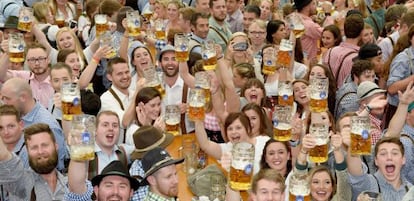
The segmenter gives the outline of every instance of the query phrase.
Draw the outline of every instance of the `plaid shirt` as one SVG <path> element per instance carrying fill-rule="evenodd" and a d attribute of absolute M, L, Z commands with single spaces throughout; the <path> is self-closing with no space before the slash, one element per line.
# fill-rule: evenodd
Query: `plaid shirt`
<path fill-rule="evenodd" d="M 131 166 L 130 170 L 129 171 L 131 176 L 135 177 L 137 176 L 144 177 L 145 173 L 142 166 L 141 160 L 135 160 Z M 140 186 L 137 191 L 135 191 L 131 199 L 131 201 L 140 201 L 144 200 L 147 195 L 149 190 L 149 186 L 148 185 L 146 186 Z"/>
<path fill-rule="evenodd" d="M 207 113 L 205 116 L 204 125 L 206 130 L 207 129 L 211 131 L 221 131 L 221 129 L 220 127 L 218 118 L 212 113 Z"/>
<path fill-rule="evenodd" d="M 154 193 L 153 194 L 150 190 L 144 200 L 145 201 L 175 201 L 175 198 L 166 199 L 166 198 L 160 196 L 160 195 Z"/>
<path fill-rule="evenodd" d="M 370 132 L 372 141 L 372 145 L 375 145 L 379 139 L 380 139 L 382 134 L 381 125 L 382 121 L 374 116 L 370 114 L 369 113 L 369 117 L 371 121 L 371 130 Z"/>

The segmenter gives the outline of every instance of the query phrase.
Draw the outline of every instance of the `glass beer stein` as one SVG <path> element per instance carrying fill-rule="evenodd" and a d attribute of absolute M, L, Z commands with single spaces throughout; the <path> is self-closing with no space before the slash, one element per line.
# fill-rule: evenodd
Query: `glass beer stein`
<path fill-rule="evenodd" d="M 9 61 L 13 63 L 20 63 L 24 62 L 25 58 L 24 60 L 25 43 L 24 38 L 22 33 L 9 33 L 9 40 L 8 44 L 9 48 Z"/>
<path fill-rule="evenodd" d="M 155 29 L 155 33 L 156 39 L 160 40 L 164 40 L 166 37 L 166 22 L 165 24 L 164 20 L 160 19 L 161 20 L 155 20 L 154 25 Z"/>
<path fill-rule="evenodd" d="M 81 104 L 81 100 L 79 86 L 77 83 L 67 82 L 68 83 L 63 83 L 61 87 L 61 96 L 62 104 L 61 108 L 62 108 L 63 119 L 68 121 L 72 120 L 72 115 L 77 115 L 82 113 Z"/>
<path fill-rule="evenodd" d="M 189 110 L 188 117 L 193 121 L 200 121 L 204 120 L 205 116 L 205 97 L 203 89 L 199 88 L 195 88 L 190 90 L 189 103 Z"/>
<path fill-rule="evenodd" d="M 246 142 L 240 142 L 233 145 L 232 154 L 232 159 L 229 174 L 230 181 L 229 182 L 230 188 L 237 190 L 246 190 L 250 189 L 252 176 L 253 176 L 253 169 L 255 150 L 254 145 Z"/>
<path fill-rule="evenodd" d="M 214 70 L 216 69 L 217 61 L 217 57 L 216 53 L 215 44 L 213 40 L 211 40 L 207 39 L 202 46 L 202 50 L 203 66 L 204 70 L 208 71 L 209 70 Z"/>
<path fill-rule="evenodd" d="M 31 8 L 26 7 L 22 7 L 19 12 L 19 16 L 17 28 L 18 29 L 22 31 L 30 32 L 31 31 L 31 27 L 33 22 L 33 9 Z"/>
<path fill-rule="evenodd" d="M 277 63 L 280 67 L 285 68 L 289 67 L 291 63 L 293 51 L 293 44 L 291 41 L 284 39 L 282 39 L 279 50 L 277 54 Z"/>
<path fill-rule="evenodd" d="M 184 162 L 183 167 L 183 171 L 188 175 L 194 174 L 196 172 L 198 164 L 197 154 L 198 148 L 197 144 L 195 143 L 193 139 L 184 139 L 183 137 L 182 146 L 180 149 L 181 153 L 181 157 L 185 159 Z"/>
<path fill-rule="evenodd" d="M 267 48 L 263 53 L 263 66 L 262 73 L 268 75 L 274 74 L 277 68 L 276 65 L 276 57 L 277 53 L 275 49 L 273 48 Z"/>
<path fill-rule="evenodd" d="M 278 90 L 278 104 L 282 106 L 292 106 L 293 108 L 293 103 L 294 101 L 292 83 L 289 81 L 279 81 Z"/>
<path fill-rule="evenodd" d="M 162 97 L 166 97 L 165 96 L 166 93 L 164 88 L 163 87 L 157 72 L 154 66 L 151 66 L 143 70 L 144 77 L 146 80 L 147 81 L 146 84 L 147 87 L 153 87 L 159 91 Z"/>
<path fill-rule="evenodd" d="M 184 62 L 188 61 L 189 57 L 189 38 L 185 34 L 179 33 L 174 35 L 174 45 L 175 51 L 176 61 L 180 62 Z"/>
<path fill-rule="evenodd" d="M 316 146 L 309 151 L 309 158 L 312 162 L 317 163 L 322 163 L 327 161 L 328 159 L 328 155 L 329 147 L 328 143 L 329 139 L 329 126 L 325 124 L 319 123 L 312 123 L 309 128 L 309 133 L 314 137 L 316 142 Z"/>
<path fill-rule="evenodd" d="M 102 36 L 100 35 L 104 33 L 104 32 L 109 30 L 109 25 L 107 19 L 107 15 L 105 14 L 96 14 L 94 18 L 96 27 L 96 37 Z"/>
<path fill-rule="evenodd" d="M 141 30 L 141 25 L 140 16 L 138 11 L 127 11 L 126 15 L 127 17 L 127 26 L 129 35 L 135 37 L 139 35 Z"/>
<path fill-rule="evenodd" d="M 289 184 L 289 201 L 311 201 L 310 196 L 310 187 L 308 179 L 308 172 L 305 170 L 300 170 L 294 169 L 294 171 L 290 179 Z"/>
<path fill-rule="evenodd" d="M 105 55 L 106 60 L 107 59 L 110 59 L 115 57 L 117 56 L 117 52 L 115 48 L 116 44 L 114 44 L 114 39 L 110 31 L 106 31 L 102 33 L 100 39 L 100 45 L 101 47 L 105 45 L 106 45 L 112 48 L 111 49 L 109 53 Z"/>
<path fill-rule="evenodd" d="M 65 27 L 65 15 L 64 17 L 63 13 L 59 12 L 57 12 L 55 16 L 55 24 L 60 28 Z"/>
<path fill-rule="evenodd" d="M 211 101 L 210 80 L 207 73 L 208 72 L 202 71 L 195 73 L 195 87 L 197 88 L 201 88 L 204 92 L 205 99 L 206 105 Z"/>
<path fill-rule="evenodd" d="M 70 147 L 70 156 L 71 160 L 80 161 L 89 161 L 95 159 L 94 145 L 95 147 L 95 131 L 96 127 L 95 125 L 96 119 L 93 115 L 88 115 L 82 114 L 84 115 L 73 115 L 72 126 L 70 133 L 71 138 Z"/>
<path fill-rule="evenodd" d="M 295 13 L 292 14 L 286 17 L 286 20 L 289 26 L 289 27 L 293 32 L 296 38 L 300 38 L 305 32 L 305 28 L 301 18 L 300 17 L 300 16 Z"/>
<path fill-rule="evenodd" d="M 282 106 L 279 105 L 275 106 L 272 120 L 273 124 L 273 138 L 278 141 L 288 141 L 291 139 L 292 131 L 291 121 L 292 119 L 292 107 L 290 106 Z"/>
<path fill-rule="evenodd" d="M 310 80 L 310 108 L 311 112 L 315 112 L 319 113 L 320 112 L 324 112 L 328 110 L 328 97 L 329 79 L 327 78 L 321 78 L 317 77 Z"/>
<path fill-rule="evenodd" d="M 370 120 L 368 116 L 355 116 L 351 117 L 351 145 L 350 143 L 351 154 L 356 155 L 371 155 L 371 141 L 370 126 L 371 128 Z"/>
<path fill-rule="evenodd" d="M 181 114 L 180 110 L 179 105 L 167 105 L 165 109 L 165 131 L 174 135 L 175 136 L 179 135 L 180 133 L 180 126 Z"/>
<path fill-rule="evenodd" d="M 153 15 L 153 13 L 150 9 L 146 9 L 142 14 L 146 21 L 150 21 Z"/>

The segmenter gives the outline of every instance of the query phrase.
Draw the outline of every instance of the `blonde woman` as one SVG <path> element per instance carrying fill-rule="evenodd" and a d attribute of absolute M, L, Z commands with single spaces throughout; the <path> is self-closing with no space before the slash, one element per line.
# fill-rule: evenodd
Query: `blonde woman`
<path fill-rule="evenodd" d="M 79 7 L 73 3 L 67 0 L 49 0 L 48 2 L 49 6 L 52 10 L 52 13 L 54 16 L 59 13 L 60 14 L 61 14 L 65 17 L 65 21 L 68 22 L 71 20 L 77 20 L 80 14 L 77 10 Z"/>

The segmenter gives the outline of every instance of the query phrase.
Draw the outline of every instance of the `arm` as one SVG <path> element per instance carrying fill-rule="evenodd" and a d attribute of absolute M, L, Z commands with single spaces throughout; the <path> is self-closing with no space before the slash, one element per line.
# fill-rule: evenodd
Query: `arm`
<path fill-rule="evenodd" d="M 297 156 L 296 163 L 297 164 L 301 166 L 307 166 L 307 157 L 310 150 L 315 147 L 316 143 L 314 137 L 310 134 L 306 134 L 303 138 L 301 148 Z"/>
<path fill-rule="evenodd" d="M 0 60 L 0 81 L 3 82 L 7 81 L 8 79 L 12 78 L 12 74 L 9 72 L 8 71 L 8 66 L 10 66 L 9 57 L 8 51 L 5 50 L 6 52 L 2 54 L 1 53 Z M 2 46 L 3 48 L 3 43 L 7 43 L 7 40 L 3 40 L 2 42 Z"/>
<path fill-rule="evenodd" d="M 134 104 L 136 103 L 131 102 L 128 106 L 128 107 L 125 111 L 121 122 L 123 127 L 126 128 L 135 120 L 137 120 L 137 118 L 136 107 L 139 106 Z M 138 93 L 142 88 L 145 84 L 145 80 L 144 78 L 140 78 L 137 82 L 136 87 L 136 89 L 131 100 L 135 100 Z"/>
<path fill-rule="evenodd" d="M 242 200 L 240 193 L 240 191 L 236 191 L 232 189 L 231 189 L 229 185 L 226 185 L 226 199 L 224 200 L 229 201 L 238 201 Z"/>
<path fill-rule="evenodd" d="M 409 83 L 409 82 L 414 80 L 414 75 L 411 75 L 410 70 L 410 65 L 408 59 L 409 59 L 405 51 L 403 51 L 397 55 L 391 63 L 390 66 L 390 72 L 389 77 L 387 82 L 388 88 L 388 92 L 390 95 L 394 95 L 398 93 L 398 91 L 403 91 Z"/>
<path fill-rule="evenodd" d="M 404 90 L 410 82 L 414 81 L 414 75 L 410 75 L 410 76 L 406 78 L 399 81 L 397 81 L 392 84 L 388 87 L 388 93 L 392 95 L 396 94 L 399 91 Z"/>
<path fill-rule="evenodd" d="M 204 127 L 203 122 L 199 121 L 196 121 L 195 124 L 195 132 L 198 143 L 199 144 L 201 149 L 204 151 L 209 155 L 213 157 L 217 160 L 221 158 L 222 154 L 222 151 L 220 145 L 216 143 L 211 141 L 207 138 L 207 134 Z"/>
<path fill-rule="evenodd" d="M 53 48 L 49 43 L 44 33 L 35 25 L 33 25 L 31 30 L 33 34 L 39 43 L 45 47 L 48 53 L 50 53 Z"/>
<path fill-rule="evenodd" d="M 87 179 L 87 174 L 88 170 L 87 169 L 88 163 L 86 162 L 80 162 L 72 160 L 71 160 L 69 165 L 68 174 L 68 183 L 70 192 L 77 194 L 82 194 L 86 193 L 87 189 L 85 182 Z"/>
<path fill-rule="evenodd" d="M 125 29 L 123 36 L 124 37 L 121 37 L 119 52 L 119 56 L 125 60 L 128 61 L 128 54 L 129 38 L 129 34 L 128 29 L 126 24 L 127 22 L 126 17 L 123 21 L 122 19 L 122 25 Z"/>
<path fill-rule="evenodd" d="M 218 71 L 220 75 L 221 81 L 223 84 L 225 96 L 225 100 L 228 104 L 232 103 L 230 108 L 230 104 L 226 109 L 227 112 L 238 112 L 240 109 L 240 97 L 237 93 L 233 82 L 231 70 L 233 68 L 229 68 L 230 64 L 227 59 L 219 59 L 217 63 Z"/>
<path fill-rule="evenodd" d="M 99 48 L 98 48 L 88 65 L 81 74 L 79 79 L 78 81 L 80 89 L 82 89 L 86 88 L 92 79 L 94 75 L 99 62 L 104 56 L 106 54 L 110 51 L 110 47 L 108 46 L 104 46 Z"/>
<path fill-rule="evenodd" d="M 188 67 L 187 62 L 179 62 L 179 68 L 180 76 L 188 86 L 191 89 L 195 87 L 195 80 L 194 76 L 192 76 L 189 72 L 189 71 Z"/>
<path fill-rule="evenodd" d="M 12 159 L 12 154 L 7 150 L 6 146 L 3 141 L 1 137 L 0 138 L 0 162 L 7 161 L 11 159 Z"/>
<path fill-rule="evenodd" d="M 217 81 L 217 76 L 214 75 L 216 74 L 210 74 L 211 76 L 211 99 L 214 111 L 221 123 L 225 122 L 225 118 L 228 116 L 228 112 L 225 110 L 224 103 L 223 95 L 221 92 L 218 80 Z"/>

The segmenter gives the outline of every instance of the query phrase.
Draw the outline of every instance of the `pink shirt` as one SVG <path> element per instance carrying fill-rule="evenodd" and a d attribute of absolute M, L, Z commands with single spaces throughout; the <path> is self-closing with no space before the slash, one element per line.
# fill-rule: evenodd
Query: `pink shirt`
<path fill-rule="evenodd" d="M 323 64 L 328 66 L 331 70 L 332 71 L 334 76 L 337 81 L 337 88 L 340 88 L 342 86 L 345 79 L 348 75 L 350 75 L 353 63 L 353 58 L 355 58 L 358 54 L 359 48 L 360 47 L 349 43 L 343 42 L 339 45 L 339 46 L 331 48 L 324 56 L 323 60 Z M 338 77 L 335 76 L 338 74 Z M 342 62 L 342 66 L 341 65 L 341 61 Z M 350 54 L 348 53 L 353 52 Z M 341 67 L 339 70 L 340 65 Z"/>
<path fill-rule="evenodd" d="M 22 78 L 28 80 L 28 82 L 32 89 L 33 96 L 40 104 L 46 108 L 48 107 L 48 101 L 53 97 L 54 91 L 50 83 L 50 76 L 49 76 L 45 79 L 43 81 L 39 81 L 35 79 L 34 74 L 29 71 L 8 70 L 9 73 L 11 73 L 12 77 L 17 77 Z"/>
<path fill-rule="evenodd" d="M 305 28 L 305 30 L 304 34 L 301 38 L 301 43 L 303 51 L 307 53 L 308 57 L 308 60 L 311 61 L 316 58 L 318 49 L 317 45 L 317 41 L 320 40 L 323 29 L 320 25 L 316 23 L 309 17 L 302 14 L 300 14 L 301 18 L 302 18 L 302 22 Z"/>

